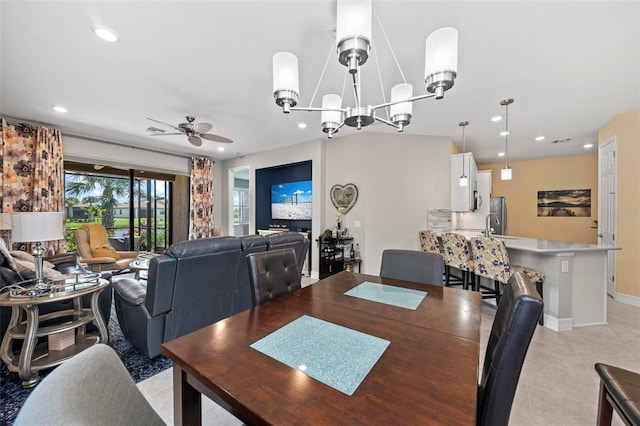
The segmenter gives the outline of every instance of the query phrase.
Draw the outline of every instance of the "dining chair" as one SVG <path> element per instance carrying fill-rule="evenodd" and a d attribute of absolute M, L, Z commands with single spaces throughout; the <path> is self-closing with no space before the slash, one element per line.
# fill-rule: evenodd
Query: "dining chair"
<path fill-rule="evenodd" d="M 526 354 L 538 321 L 543 312 L 543 302 L 532 283 L 524 273 L 516 272 L 509 279 L 495 316 L 487 345 L 480 383 L 478 390 L 478 405 L 477 426 L 507 426 L 519 378 Z"/>
<path fill-rule="evenodd" d="M 426 284 L 442 285 L 443 281 L 443 262 L 442 255 L 423 251 L 392 249 L 383 250 L 381 263 L 380 276 L 383 277 Z"/>
<path fill-rule="evenodd" d="M 293 248 L 274 250 L 264 252 L 254 253 L 247 255 L 247 264 L 251 286 L 253 305 L 256 306 L 301 288 L 301 276 L 298 264 L 298 259 Z"/>
<path fill-rule="evenodd" d="M 161 425 L 165 424 L 137 387 L 116 352 L 110 347 L 104 344 L 96 344 L 63 363 L 44 378 L 31 393 L 17 415 L 14 425 L 23 426 L 40 424 L 53 425 L 113 425 L 117 424 L 142 425 Z"/>
<path fill-rule="evenodd" d="M 444 233 L 442 237 L 444 268 L 445 286 L 458 285 L 462 285 L 464 289 L 468 289 L 469 285 L 473 286 L 475 281 L 474 268 L 474 263 L 467 239 L 462 235 L 455 233 Z M 452 273 L 452 268 L 461 272 L 461 278 Z"/>
<path fill-rule="evenodd" d="M 608 426 L 612 424 L 612 415 L 614 409 L 626 425 L 632 425 L 636 426 L 640 425 L 640 374 L 635 372 L 614 366 L 601 363 L 595 363 L 595 369 L 601 379 L 600 388 L 597 421 L 597 426 Z"/>
<path fill-rule="evenodd" d="M 517 266 L 510 263 L 509 256 L 503 241 L 499 239 L 491 237 L 473 237 L 471 240 L 471 249 L 474 260 L 474 273 L 476 277 L 475 286 L 475 290 L 480 291 L 484 290 L 482 298 L 496 298 L 496 303 L 499 304 L 501 297 L 501 286 L 507 283 L 511 276 L 517 272 L 523 272 L 535 285 L 538 293 L 542 298 L 542 287 L 545 277 L 543 273 L 527 267 Z M 481 285 L 480 277 L 485 277 L 494 281 L 494 289 Z"/>

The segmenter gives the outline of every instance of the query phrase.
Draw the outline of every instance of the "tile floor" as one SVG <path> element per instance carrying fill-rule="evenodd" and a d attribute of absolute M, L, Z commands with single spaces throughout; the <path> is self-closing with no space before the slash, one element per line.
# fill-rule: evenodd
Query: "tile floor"
<path fill-rule="evenodd" d="M 603 362 L 640 372 L 640 308 L 609 300 L 608 305 L 608 325 L 577 328 L 570 332 L 558 333 L 544 327 L 537 327 L 523 368 L 511 413 L 510 425 L 594 425 L 596 420 L 599 381 L 593 367 L 596 362 Z M 172 374 L 170 369 L 137 384 L 156 410 L 169 425 L 173 425 L 172 388 Z M 203 398 L 203 425 L 238 425 L 243 424 L 207 398 Z M 481 332 L 482 345 L 481 362 L 484 358 L 484 351 L 495 312 L 486 305 L 483 309 Z M 615 413 L 613 425 L 623 425 Z"/>

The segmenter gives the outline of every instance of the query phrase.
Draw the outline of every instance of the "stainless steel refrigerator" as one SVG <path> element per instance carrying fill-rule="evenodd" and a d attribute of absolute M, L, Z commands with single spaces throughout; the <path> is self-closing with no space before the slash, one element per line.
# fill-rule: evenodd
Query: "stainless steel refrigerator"
<path fill-rule="evenodd" d="M 495 234 L 502 235 L 506 235 L 507 229 L 507 209 L 506 202 L 504 197 L 496 197 L 490 199 L 490 225 L 493 230 Z"/>

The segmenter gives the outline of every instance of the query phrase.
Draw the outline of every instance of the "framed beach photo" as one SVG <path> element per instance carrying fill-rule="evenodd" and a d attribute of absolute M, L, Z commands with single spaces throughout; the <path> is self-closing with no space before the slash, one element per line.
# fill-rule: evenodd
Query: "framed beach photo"
<path fill-rule="evenodd" d="M 578 190 L 562 190 L 538 191 L 537 212 L 538 217 L 546 216 L 551 217 L 591 217 L 591 189 L 580 189 Z"/>

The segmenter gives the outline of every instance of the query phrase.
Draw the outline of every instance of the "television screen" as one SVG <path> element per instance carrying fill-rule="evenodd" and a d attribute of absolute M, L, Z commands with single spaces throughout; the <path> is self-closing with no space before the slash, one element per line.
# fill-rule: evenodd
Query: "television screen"
<path fill-rule="evenodd" d="M 271 213 L 272 219 L 297 220 L 312 220 L 312 180 L 302 181 L 274 184 L 271 187 Z"/>

